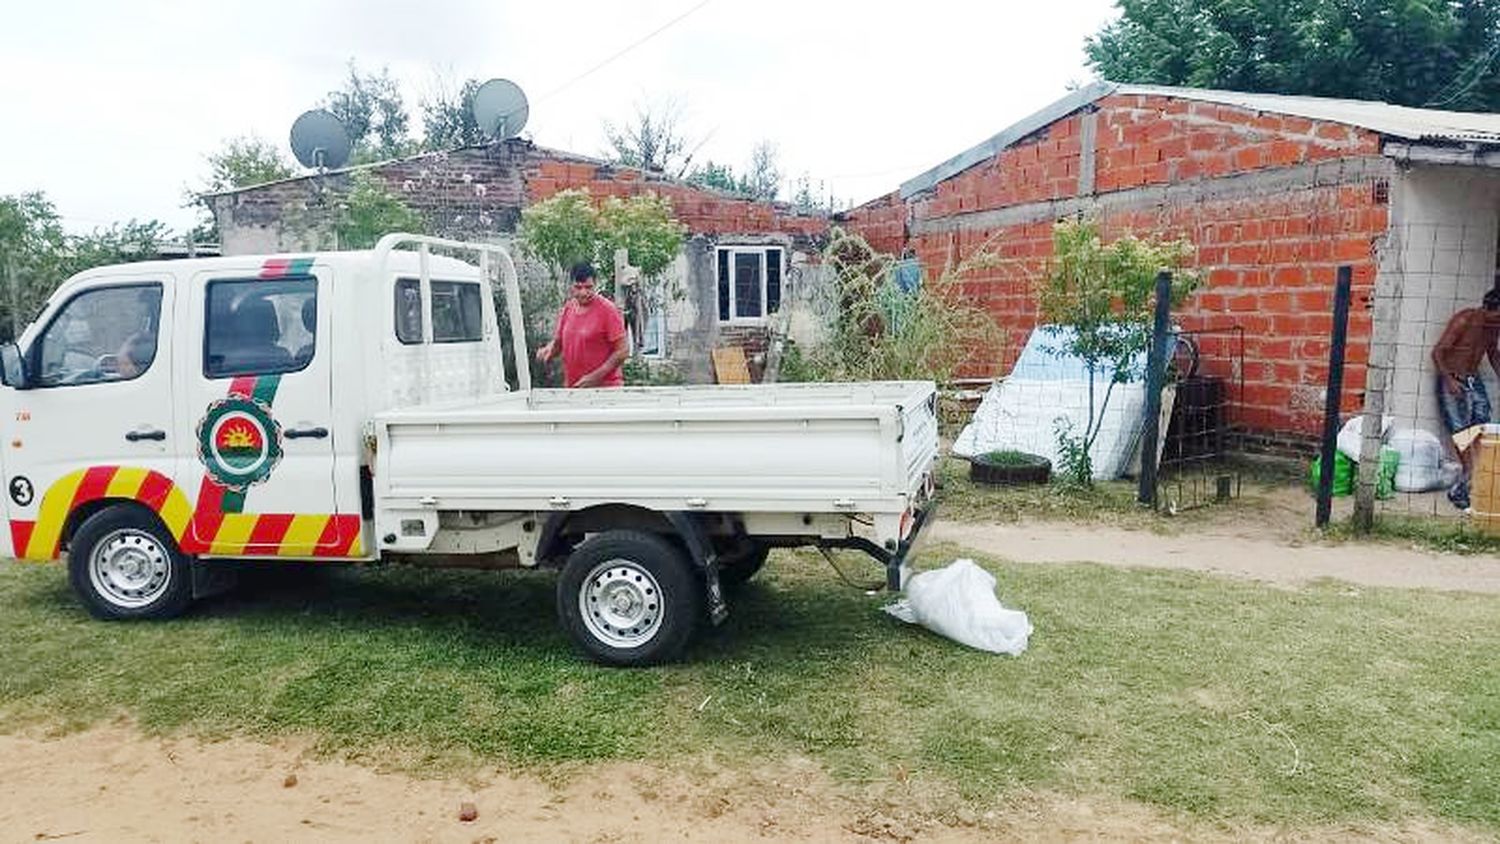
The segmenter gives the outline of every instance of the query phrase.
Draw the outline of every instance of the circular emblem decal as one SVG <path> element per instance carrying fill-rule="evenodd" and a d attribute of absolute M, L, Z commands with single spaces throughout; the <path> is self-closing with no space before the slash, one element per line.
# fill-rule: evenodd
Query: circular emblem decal
<path fill-rule="evenodd" d="M 241 491 L 268 478 L 282 457 L 282 430 L 266 406 L 259 401 L 238 396 L 231 396 L 210 405 L 197 430 L 199 458 L 215 481 L 228 489 Z"/>

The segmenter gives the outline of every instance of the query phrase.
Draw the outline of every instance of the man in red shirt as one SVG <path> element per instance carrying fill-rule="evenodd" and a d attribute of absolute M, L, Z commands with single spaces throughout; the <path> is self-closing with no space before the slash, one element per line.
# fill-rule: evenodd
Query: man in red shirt
<path fill-rule="evenodd" d="M 613 302 L 597 294 L 594 269 L 587 263 L 579 263 L 572 268 L 572 295 L 559 314 L 555 336 L 551 342 L 537 351 L 536 358 L 544 363 L 561 354 L 564 368 L 564 386 L 577 388 L 600 387 L 622 387 L 624 382 L 621 366 L 628 355 L 628 341 L 622 316 Z"/>

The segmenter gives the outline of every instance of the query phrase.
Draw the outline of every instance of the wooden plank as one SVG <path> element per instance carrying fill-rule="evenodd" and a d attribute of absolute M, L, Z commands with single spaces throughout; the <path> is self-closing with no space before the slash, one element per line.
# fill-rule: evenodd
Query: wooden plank
<path fill-rule="evenodd" d="M 748 384 L 752 383 L 744 350 L 739 347 L 722 347 L 711 350 L 716 380 L 717 384 Z"/>

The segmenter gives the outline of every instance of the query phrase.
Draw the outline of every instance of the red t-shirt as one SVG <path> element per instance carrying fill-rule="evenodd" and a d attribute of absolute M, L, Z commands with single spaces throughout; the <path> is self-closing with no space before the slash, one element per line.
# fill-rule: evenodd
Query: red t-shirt
<path fill-rule="evenodd" d="M 579 306 L 575 300 L 567 301 L 558 318 L 556 335 L 560 340 L 563 358 L 565 386 L 572 387 L 582 378 L 604 364 L 613 352 L 616 344 L 626 333 L 622 316 L 613 302 L 597 294 L 587 307 Z M 602 380 L 600 387 L 622 387 L 624 382 L 622 368 L 618 365 Z"/>

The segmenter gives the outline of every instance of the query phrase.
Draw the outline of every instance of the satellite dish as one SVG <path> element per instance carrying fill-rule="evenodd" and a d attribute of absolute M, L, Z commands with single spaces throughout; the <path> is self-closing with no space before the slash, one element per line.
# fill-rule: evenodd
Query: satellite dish
<path fill-rule="evenodd" d="M 520 87 L 511 81 L 503 79 L 491 79 L 477 89 L 471 101 L 471 111 L 480 130 L 490 137 L 500 140 L 515 137 L 525 127 L 529 114 L 529 106 L 526 96 Z"/>
<path fill-rule="evenodd" d="M 303 166 L 314 169 L 329 169 L 341 167 L 348 159 L 352 149 L 352 143 L 348 133 L 341 121 L 328 111 L 319 109 L 305 112 L 293 123 L 290 135 L 290 143 L 295 157 Z"/>

